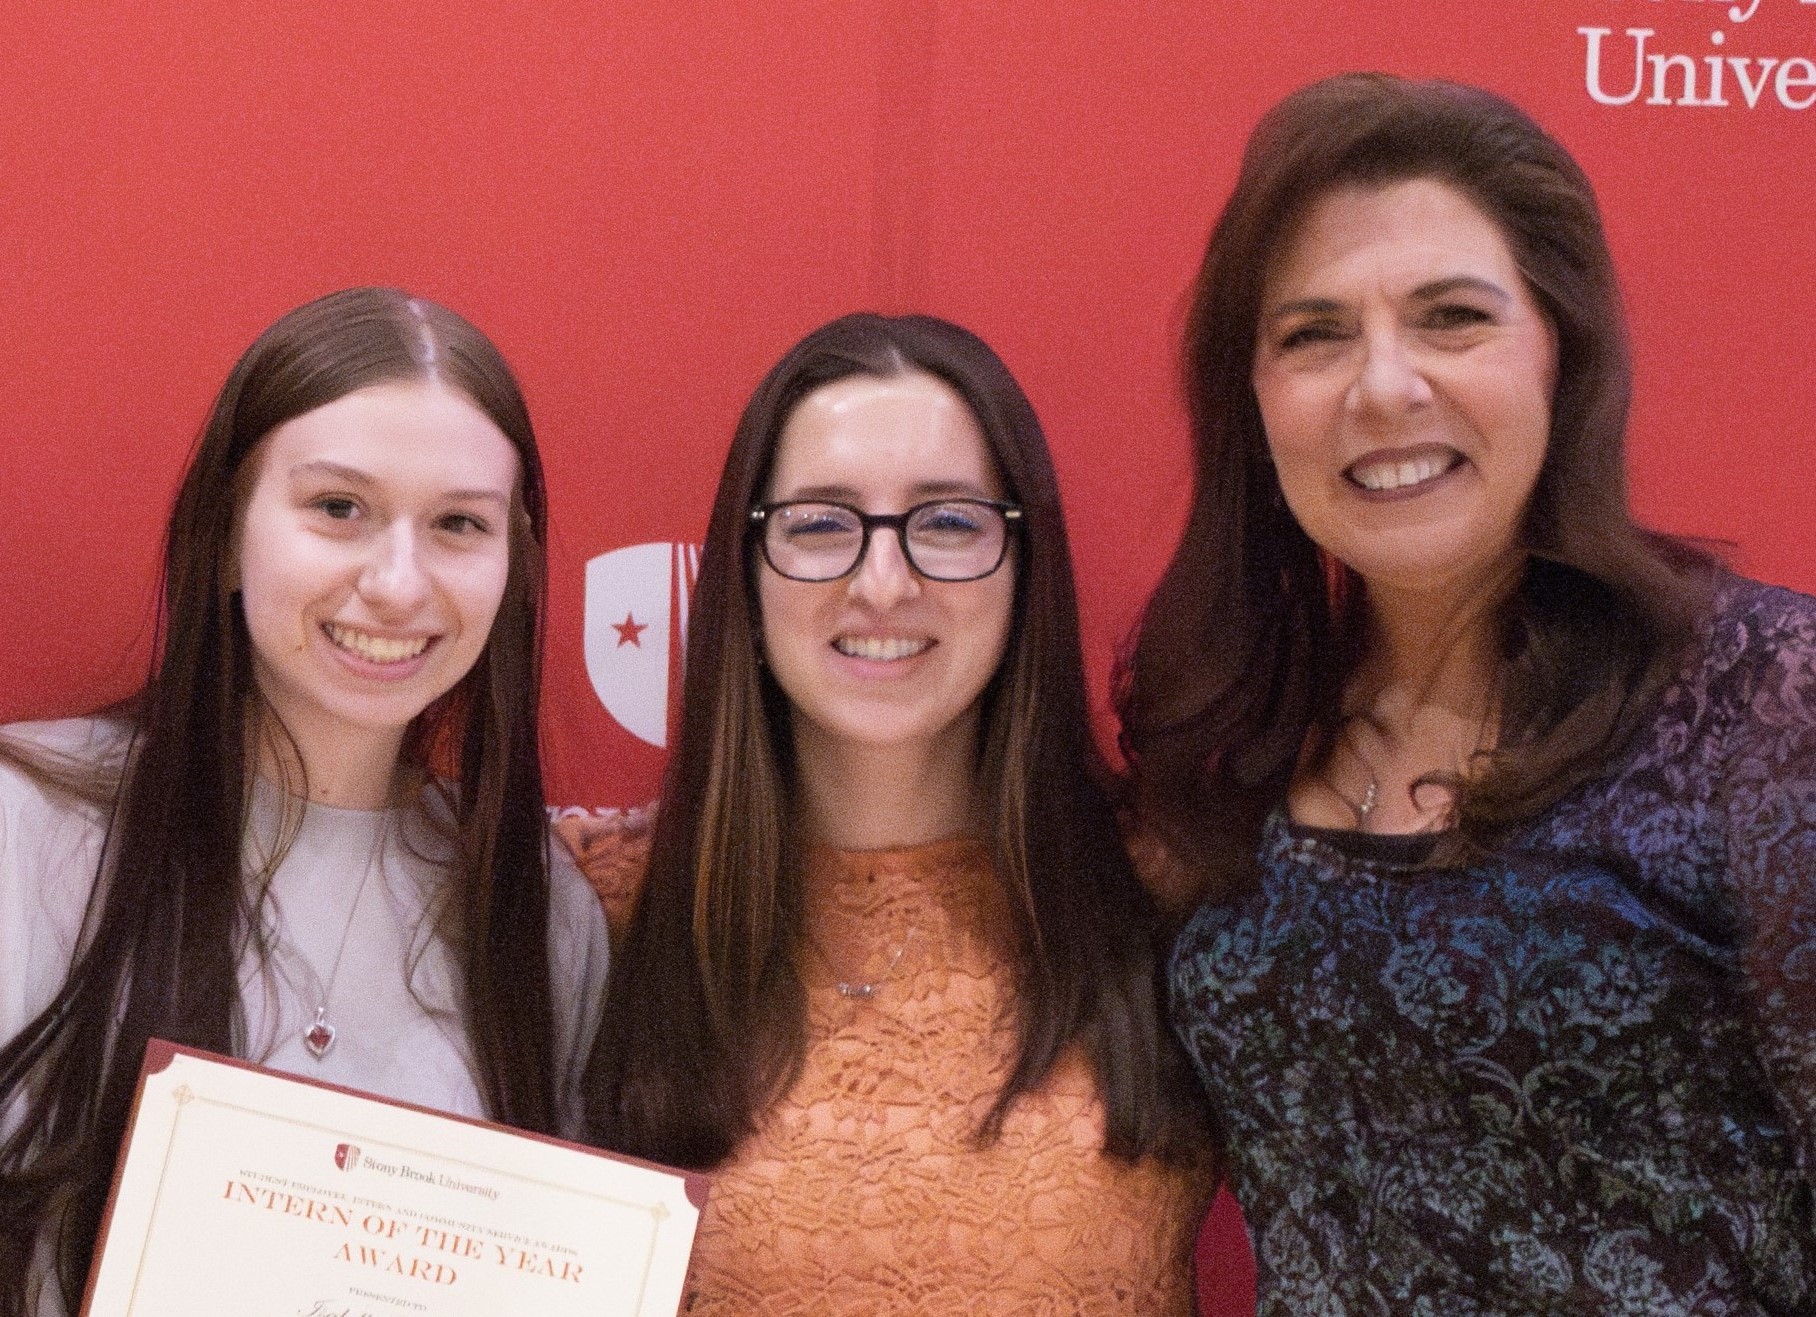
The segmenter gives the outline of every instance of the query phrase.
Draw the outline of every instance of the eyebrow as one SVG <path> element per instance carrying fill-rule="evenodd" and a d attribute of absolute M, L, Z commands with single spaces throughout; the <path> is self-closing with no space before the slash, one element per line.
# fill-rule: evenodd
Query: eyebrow
<path fill-rule="evenodd" d="M 1308 298 L 1282 302 L 1267 310 L 1263 317 L 1264 321 L 1273 321 L 1296 315 L 1336 314 L 1343 309 L 1342 304 L 1332 299 Z"/>
<path fill-rule="evenodd" d="M 292 467 L 289 474 L 292 485 L 313 477 L 323 477 L 361 489 L 370 489 L 378 483 L 373 476 L 357 468 L 326 460 L 314 460 Z M 439 497 L 454 502 L 487 502 L 508 506 L 511 500 L 509 495 L 496 489 L 476 488 L 444 491 Z"/>
<path fill-rule="evenodd" d="M 1491 280 L 1469 275 L 1455 275 L 1431 281 L 1414 288 L 1409 295 L 1412 300 L 1431 301 L 1459 291 L 1473 291 L 1488 295 L 1502 305 L 1511 304 L 1514 299 L 1506 289 Z M 1304 298 L 1280 303 L 1267 311 L 1263 318 L 1269 322 L 1296 315 L 1325 315 L 1341 313 L 1345 305 L 1332 298 Z"/>
<path fill-rule="evenodd" d="M 1432 300 L 1457 291 L 1473 291 L 1485 294 L 1504 304 L 1512 303 L 1513 295 L 1496 282 L 1476 276 L 1456 275 L 1426 283 L 1413 290 L 1412 297 L 1422 300 Z"/>
<path fill-rule="evenodd" d="M 959 481 L 939 481 L 935 482 L 919 482 L 910 487 L 910 494 L 916 499 L 934 499 L 948 497 L 980 498 L 989 499 L 993 497 L 981 486 Z M 853 502 L 861 501 L 863 495 L 856 488 L 848 485 L 828 484 L 803 487 L 790 493 L 787 499 L 777 501 L 820 501 Z"/>

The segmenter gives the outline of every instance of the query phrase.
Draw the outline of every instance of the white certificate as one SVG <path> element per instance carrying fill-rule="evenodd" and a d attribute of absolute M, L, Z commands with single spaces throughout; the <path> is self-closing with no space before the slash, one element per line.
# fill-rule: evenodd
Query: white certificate
<path fill-rule="evenodd" d="M 149 1049 L 84 1310 L 88 1317 L 166 1317 L 230 1314 L 234 1317 L 497 1317 L 510 1313 L 546 1317 L 674 1317 L 682 1299 L 687 1264 L 706 1188 L 705 1179 L 498 1126 L 439 1114 L 154 1041 Z"/>

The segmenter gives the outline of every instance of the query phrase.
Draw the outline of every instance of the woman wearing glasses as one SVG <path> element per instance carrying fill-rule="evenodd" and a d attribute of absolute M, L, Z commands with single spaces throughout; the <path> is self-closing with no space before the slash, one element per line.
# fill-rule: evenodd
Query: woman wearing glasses
<path fill-rule="evenodd" d="M 574 838 L 620 932 L 603 1031 L 588 1078 L 591 1135 L 610 1148 L 717 1172 L 696 1252 L 689 1313 L 1049 1311 L 1158 1314 L 1190 1311 L 1192 1242 L 1210 1192 L 1191 1083 L 1158 1017 L 1154 911 L 1123 853 L 1088 725 L 1068 555 L 1053 472 L 1036 416 L 1001 362 L 973 335 L 939 320 L 854 315 L 815 331 L 774 367 L 745 410 L 718 490 L 693 605 L 680 740 L 650 837 L 621 825 Z"/>

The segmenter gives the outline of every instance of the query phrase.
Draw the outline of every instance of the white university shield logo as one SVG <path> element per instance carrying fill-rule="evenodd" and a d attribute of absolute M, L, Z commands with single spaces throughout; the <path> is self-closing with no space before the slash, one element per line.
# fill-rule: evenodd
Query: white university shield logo
<path fill-rule="evenodd" d="M 644 742 L 661 749 L 667 743 L 671 692 L 678 698 L 689 604 L 698 571 L 699 546 L 685 543 L 659 542 L 628 546 L 594 557 L 586 566 L 584 625 L 585 662 L 590 680 L 605 708 L 620 725 Z"/>

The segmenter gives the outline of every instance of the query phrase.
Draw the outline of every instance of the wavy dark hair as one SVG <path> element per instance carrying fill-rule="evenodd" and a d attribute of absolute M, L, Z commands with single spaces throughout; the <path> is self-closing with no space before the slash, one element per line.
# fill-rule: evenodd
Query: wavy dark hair
<path fill-rule="evenodd" d="M 1120 1157 L 1201 1155 L 1190 1117 L 1199 1099 L 1159 1008 L 1158 916 L 1121 845 L 1107 772 L 1090 734 L 1071 569 L 1056 480 L 1041 427 L 1028 400 L 998 356 L 970 332 L 933 317 L 851 314 L 808 334 L 763 380 L 743 413 L 718 487 L 692 604 L 678 747 L 668 767 L 642 898 L 613 960 L 604 1021 L 587 1076 L 591 1135 L 609 1147 L 690 1167 L 721 1163 L 798 1074 L 805 1047 L 803 848 L 794 796 L 788 699 L 759 659 L 760 634 L 750 513 L 764 491 L 784 424 L 813 391 L 847 377 L 928 374 L 953 388 L 974 413 L 1010 498 L 1024 509 L 1012 627 L 1003 662 L 983 697 L 977 767 L 988 839 L 1013 920 L 1018 1053 L 978 1137 L 993 1140 L 1014 1100 L 1038 1086 L 1067 1045 L 1082 1043 L 1107 1105 L 1106 1151 Z"/>
<path fill-rule="evenodd" d="M 403 753 L 447 799 L 458 863 L 442 932 L 453 940 L 480 1090 L 492 1115 L 512 1125 L 553 1133 L 556 1117 L 547 940 L 549 889 L 537 722 L 546 515 L 541 467 L 527 410 L 507 364 L 479 330 L 448 309 L 392 289 L 364 288 L 333 293 L 289 313 L 263 333 L 232 370 L 210 414 L 177 497 L 167 535 L 157 642 L 150 679 L 128 708 L 129 747 L 121 764 L 59 774 L 13 753 L 10 761 L 92 799 L 99 784 L 107 830 L 78 955 L 52 1003 L 0 1052 L 0 1109 L 18 1119 L 0 1148 L 0 1315 L 23 1317 L 34 1250 L 49 1237 L 67 1310 L 78 1307 L 144 1047 L 150 1037 L 230 1053 L 239 1023 L 236 952 L 253 911 L 241 857 L 255 746 L 250 720 L 261 716 L 248 633 L 230 577 L 235 525 L 261 439 L 284 423 L 364 387 L 433 380 L 472 400 L 511 442 L 521 464 L 504 597 L 483 653 L 468 675 L 412 723 Z"/>
<path fill-rule="evenodd" d="M 1301 752 L 1333 736 L 1368 612 L 1360 578 L 1316 547 L 1287 510 L 1271 462 L 1251 376 L 1264 283 L 1272 261 L 1312 206 L 1335 189 L 1432 178 L 1459 190 L 1498 226 L 1524 279 L 1557 334 L 1558 369 L 1547 452 L 1523 521 L 1527 570 L 1501 612 L 1500 738 L 1459 786 L 1447 854 L 1492 847 L 1509 830 L 1596 773 L 1637 728 L 1706 611 L 1709 560 L 1698 550 L 1637 527 L 1627 505 L 1624 452 L 1631 380 L 1628 338 L 1613 266 L 1591 184 L 1569 154 L 1518 107 L 1484 89 L 1361 72 L 1329 78 L 1291 94 L 1262 118 L 1247 146 L 1237 184 L 1211 235 L 1190 308 L 1181 363 L 1195 443 L 1195 493 L 1185 533 L 1117 670 L 1117 701 L 1141 816 L 1201 875 L 1208 895 L 1229 895 L 1253 879 L 1254 842 L 1265 813 L 1282 799 Z"/>

